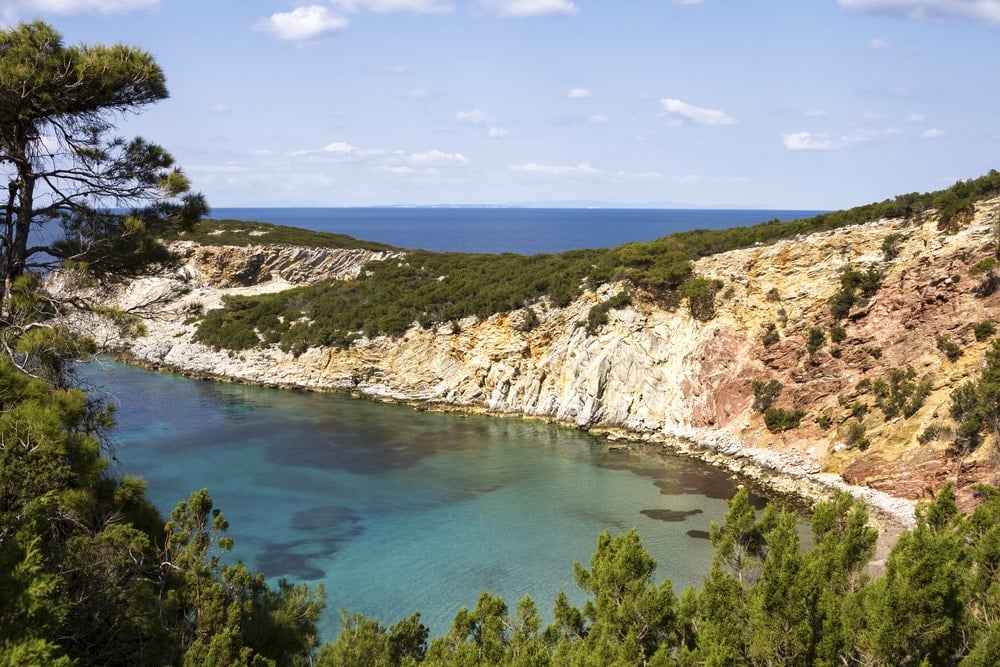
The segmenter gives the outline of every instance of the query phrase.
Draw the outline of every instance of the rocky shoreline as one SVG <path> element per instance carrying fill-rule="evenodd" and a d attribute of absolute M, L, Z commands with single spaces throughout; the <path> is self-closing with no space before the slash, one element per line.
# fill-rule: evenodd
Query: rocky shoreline
<path fill-rule="evenodd" d="M 788 498 L 807 508 L 830 497 L 836 491 L 845 492 L 866 503 L 873 521 L 883 533 L 897 535 L 899 531 L 912 528 L 916 520 L 914 503 L 874 489 L 848 484 L 839 475 L 821 472 L 818 465 L 791 454 L 760 448 L 746 447 L 728 432 L 705 429 L 689 429 L 657 432 L 638 432 L 610 427 L 589 429 L 592 434 L 607 441 L 610 447 L 620 451 L 662 453 L 692 458 L 726 471 L 777 496 Z M 499 418 L 517 418 L 540 419 L 569 428 L 577 428 L 575 424 L 546 418 L 517 416 L 476 406 L 460 406 L 401 399 L 333 388 L 326 388 L 289 383 L 278 384 L 194 371 L 184 367 L 152 362 L 120 349 L 115 356 L 122 362 L 151 370 L 178 374 L 194 380 L 241 383 L 278 389 L 304 389 L 310 391 L 350 394 L 360 399 L 407 405 L 419 410 L 484 415 Z"/>

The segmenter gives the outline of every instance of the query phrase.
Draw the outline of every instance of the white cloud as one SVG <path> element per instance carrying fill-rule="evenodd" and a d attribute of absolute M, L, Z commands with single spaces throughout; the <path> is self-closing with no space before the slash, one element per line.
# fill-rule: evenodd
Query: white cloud
<path fill-rule="evenodd" d="M 581 162 L 574 166 L 560 165 L 549 165 L 530 162 L 511 166 L 510 170 L 516 172 L 555 176 L 581 176 L 603 174 L 603 170 L 593 167 L 589 162 Z"/>
<path fill-rule="evenodd" d="M 399 13 L 430 14 L 451 13 L 455 7 L 449 3 L 436 0 L 332 0 L 332 4 L 343 11 L 354 12 L 364 9 L 376 13 Z"/>
<path fill-rule="evenodd" d="M 840 5 L 848 9 L 860 12 L 899 15 L 909 18 L 964 18 L 984 22 L 988 24 L 1000 26 L 1000 0 L 838 0 Z"/>
<path fill-rule="evenodd" d="M 384 155 L 386 151 L 375 148 L 361 148 L 345 142 L 337 141 L 318 149 L 313 149 L 294 151 L 288 154 L 292 156 L 322 156 L 329 157 L 339 162 L 357 162 Z"/>
<path fill-rule="evenodd" d="M 661 106 L 666 112 L 678 115 L 697 124 L 712 126 L 733 125 L 737 123 L 736 119 L 723 111 L 695 106 L 677 99 L 667 98 L 661 100 Z"/>
<path fill-rule="evenodd" d="M 504 138 L 509 137 L 511 133 L 507 129 L 499 127 L 494 126 L 489 128 L 488 133 L 489 138 Z"/>
<path fill-rule="evenodd" d="M 937 128 L 929 128 L 921 133 L 922 138 L 930 139 L 934 139 L 943 137 L 945 133 L 941 130 Z"/>
<path fill-rule="evenodd" d="M 808 132 L 797 132 L 783 135 L 783 144 L 786 149 L 793 150 L 815 150 L 820 151 L 833 150 L 844 147 L 840 143 L 830 138 L 826 135 L 814 135 Z"/>
<path fill-rule="evenodd" d="M 592 94 L 590 90 L 582 88 L 573 88 L 568 91 L 567 97 L 571 99 L 583 99 L 590 98 Z"/>
<path fill-rule="evenodd" d="M 219 114 L 225 114 L 231 112 L 228 106 L 224 104 L 216 104 L 211 107 L 211 112 Z"/>
<path fill-rule="evenodd" d="M 877 51 L 884 51 L 889 49 L 890 43 L 887 39 L 883 38 L 876 38 L 871 41 L 869 45 L 872 50 Z"/>
<path fill-rule="evenodd" d="M 789 150 L 809 150 L 818 151 L 839 150 L 874 141 L 896 137 L 906 134 L 901 129 L 892 127 L 882 130 L 860 129 L 853 134 L 835 137 L 825 134 L 815 134 L 806 131 L 783 134 L 783 146 Z"/>
<path fill-rule="evenodd" d="M 412 99 L 422 99 L 427 97 L 427 91 L 423 89 L 411 89 L 405 93 L 405 96 Z"/>
<path fill-rule="evenodd" d="M 487 11 L 503 17 L 530 17 L 577 14 L 579 9 L 572 0 L 480 0 L 480 6 Z"/>
<path fill-rule="evenodd" d="M 588 122 L 592 124 L 607 124 L 610 120 L 608 117 L 602 114 L 594 114 L 589 117 Z"/>
<path fill-rule="evenodd" d="M 268 18 L 260 21 L 255 25 L 256 29 L 272 33 L 280 39 L 292 41 L 305 41 L 315 39 L 325 34 L 347 28 L 348 21 L 327 7 L 316 5 L 311 5 L 297 8 L 290 12 L 274 14 Z"/>
<path fill-rule="evenodd" d="M 921 123 L 925 122 L 926 118 L 924 115 L 917 113 L 908 114 L 906 118 L 907 122 L 916 123 Z"/>
<path fill-rule="evenodd" d="M 435 149 L 425 152 L 411 154 L 408 158 L 411 165 L 418 166 L 432 167 L 447 166 L 459 166 L 468 165 L 469 161 L 465 156 L 460 153 L 448 153 Z"/>
<path fill-rule="evenodd" d="M 17 13 L 17 7 L 25 7 L 33 13 L 49 13 L 65 15 L 70 15 L 94 13 L 106 14 L 126 12 L 148 8 L 159 4 L 160 0 L 19 0 L 12 3 L 4 3 L 6 12 Z"/>
<path fill-rule="evenodd" d="M 488 125 L 495 122 L 491 115 L 484 111 L 477 109 L 470 111 L 460 111 L 455 114 L 456 120 L 462 123 L 478 126 Z"/>

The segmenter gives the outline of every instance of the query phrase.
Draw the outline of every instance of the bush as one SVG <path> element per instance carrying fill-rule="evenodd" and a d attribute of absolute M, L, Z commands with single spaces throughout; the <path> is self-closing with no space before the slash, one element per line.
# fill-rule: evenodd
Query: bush
<path fill-rule="evenodd" d="M 830 335 L 831 341 L 835 343 L 839 343 L 846 339 L 847 335 L 846 329 L 844 327 L 837 325 L 833 325 L 830 330 Z"/>
<path fill-rule="evenodd" d="M 806 344 L 806 349 L 810 355 L 814 354 L 821 348 L 825 341 L 825 334 L 822 329 L 814 327 L 809 330 L 809 332 Z"/>
<path fill-rule="evenodd" d="M 885 261 L 890 261 L 896 258 L 899 252 L 899 247 L 903 238 L 903 235 L 898 233 L 889 233 L 884 239 L 881 247 Z"/>
<path fill-rule="evenodd" d="M 762 344 L 766 347 L 768 347 L 779 342 L 780 338 L 777 327 L 774 323 L 769 323 L 762 338 Z"/>
<path fill-rule="evenodd" d="M 988 320 L 985 320 L 978 323 L 974 326 L 974 333 L 977 341 L 981 342 L 990 339 L 996 332 L 996 328 L 992 321 Z"/>
<path fill-rule="evenodd" d="M 922 406 L 932 387 L 930 379 L 925 379 L 919 383 L 915 382 L 916 373 L 911 366 L 904 369 L 896 368 L 889 370 L 888 379 L 878 378 L 871 386 L 871 390 L 876 400 L 876 404 L 882 411 L 886 421 L 892 419 L 901 414 L 908 418 L 914 415 Z"/>
<path fill-rule="evenodd" d="M 927 444 L 927 443 L 938 439 L 951 433 L 951 429 L 936 423 L 932 423 L 916 437 L 920 444 Z"/>
<path fill-rule="evenodd" d="M 595 335 L 600 327 L 608 323 L 608 314 L 610 310 L 622 308 L 626 306 L 631 302 L 631 298 L 628 292 L 623 291 L 603 302 L 594 306 L 589 310 L 586 330 L 589 335 Z"/>
<path fill-rule="evenodd" d="M 852 268 L 845 269 L 840 276 L 841 287 L 829 300 L 830 313 L 837 321 L 846 318 L 854 306 L 860 302 L 863 302 L 875 295 L 881 284 L 882 274 L 876 267 L 871 267 L 865 272 Z"/>
<path fill-rule="evenodd" d="M 690 278 L 680 286 L 680 291 L 688 298 L 688 305 L 691 315 L 696 319 L 704 322 L 712 319 L 715 315 L 715 295 L 722 286 L 720 281 L 701 278 Z"/>
<path fill-rule="evenodd" d="M 801 420 L 805 415 L 804 411 L 798 410 L 789 411 L 781 408 L 770 407 L 764 413 L 764 421 L 766 426 L 770 432 L 775 433 L 781 432 L 799 427 Z"/>
<path fill-rule="evenodd" d="M 848 423 L 847 430 L 845 436 L 845 443 L 849 448 L 865 450 L 870 446 L 870 441 L 866 435 L 865 429 L 863 425 L 860 421 L 854 420 Z"/>
<path fill-rule="evenodd" d="M 752 408 L 756 411 L 763 412 L 771 408 L 774 402 L 781 393 L 783 386 L 778 380 L 774 379 L 767 382 L 755 379 L 752 382 L 752 389 L 754 397 Z"/>
<path fill-rule="evenodd" d="M 939 334 L 936 339 L 937 349 L 944 353 L 948 360 L 952 362 L 956 361 L 961 356 L 963 352 L 960 346 L 951 340 L 947 335 Z"/>

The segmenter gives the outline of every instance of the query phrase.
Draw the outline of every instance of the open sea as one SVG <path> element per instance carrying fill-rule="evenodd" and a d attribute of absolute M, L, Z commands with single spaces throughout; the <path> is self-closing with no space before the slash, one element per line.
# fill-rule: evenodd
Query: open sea
<path fill-rule="evenodd" d="M 583 209 L 472 207 L 433 208 L 371 207 L 367 208 L 213 208 L 209 216 L 220 219 L 251 220 L 342 234 L 405 248 L 455 252 L 538 254 L 570 250 L 614 247 L 630 241 L 650 241 L 678 231 L 697 229 L 720 229 L 750 225 L 775 219 L 788 220 L 812 216 L 823 211 L 732 209 Z"/>
<path fill-rule="evenodd" d="M 117 425 L 112 433 L 119 472 L 145 477 L 149 496 L 165 515 L 190 493 L 206 486 L 228 520 L 236 546 L 231 556 L 270 578 L 325 585 L 329 606 L 321 625 L 323 641 L 334 639 L 341 608 L 371 616 L 388 625 L 419 610 L 435 636 L 445 633 L 460 606 L 473 607 L 482 589 L 504 596 L 511 609 L 529 593 L 547 620 L 560 589 L 579 605 L 585 600 L 574 584 L 573 561 L 587 565 L 599 534 L 637 528 L 660 567 L 658 577 L 670 577 L 676 591 L 699 582 L 708 571 L 712 551 L 707 536 L 711 522 L 721 522 L 737 482 L 712 467 L 677 457 L 615 453 L 604 442 L 581 431 L 530 421 L 430 413 L 341 396 L 200 381 L 146 371 L 102 359 L 81 368 L 83 379 L 117 406 Z M 631 240 L 651 240 L 681 229 L 734 226 L 772 219 L 802 217 L 812 212 L 507 209 L 215 209 L 212 217 L 258 220 L 340 233 L 408 248 L 533 254 L 574 248 L 616 246 Z"/>

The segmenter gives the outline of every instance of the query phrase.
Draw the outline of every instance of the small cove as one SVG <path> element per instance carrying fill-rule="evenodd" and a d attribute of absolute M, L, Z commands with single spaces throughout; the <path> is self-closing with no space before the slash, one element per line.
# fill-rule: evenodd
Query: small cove
<path fill-rule="evenodd" d="M 274 582 L 279 578 L 325 584 L 329 603 L 322 627 L 324 639 L 333 639 L 342 606 L 388 624 L 419 610 L 434 634 L 442 634 L 460 606 L 473 607 L 481 589 L 502 595 L 511 607 L 530 593 L 546 618 L 559 589 L 579 604 L 583 599 L 573 580 L 573 560 L 587 564 L 600 531 L 619 533 L 636 526 L 659 566 L 658 578 L 670 577 L 676 591 L 701 582 L 712 557 L 707 535 L 711 522 L 721 522 L 737 482 L 727 474 L 704 463 L 677 457 L 609 451 L 607 443 L 584 432 L 533 421 L 433 413 L 341 396 L 191 380 L 103 360 L 83 368 L 81 374 L 95 390 L 106 392 L 117 407 L 118 424 L 113 433 L 120 473 L 141 475 L 148 482 L 148 495 L 164 514 L 193 491 L 207 487 L 229 522 L 236 545 L 232 555 Z"/>

